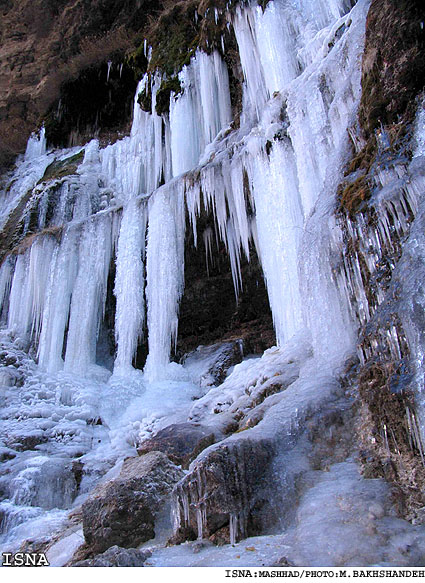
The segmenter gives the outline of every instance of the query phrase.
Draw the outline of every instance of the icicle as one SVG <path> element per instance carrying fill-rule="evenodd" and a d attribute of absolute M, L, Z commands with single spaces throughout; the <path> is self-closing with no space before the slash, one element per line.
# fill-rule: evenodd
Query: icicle
<path fill-rule="evenodd" d="M 220 131 L 231 122 L 231 109 L 229 83 L 227 69 L 217 51 L 209 55 L 198 51 L 188 67 L 184 67 L 179 77 L 183 93 L 177 96 L 172 93 L 170 103 L 170 119 L 172 171 L 174 177 L 195 167 L 206 146 L 211 143 Z"/>
<path fill-rule="evenodd" d="M 212 248 L 213 230 L 209 227 L 208 227 L 204 230 L 203 234 L 203 238 L 205 249 L 205 257 L 207 273 L 207 274 L 209 278 L 209 261 L 212 261 Z"/>
<path fill-rule="evenodd" d="M 77 228 L 68 228 L 64 233 L 61 244 L 54 252 L 49 275 L 48 292 L 43 313 L 38 351 L 38 357 L 40 366 L 49 372 L 55 372 L 63 368 L 62 351 L 64 343 L 65 331 L 68 319 L 72 291 L 78 266 Z"/>
<path fill-rule="evenodd" d="M 199 127 L 202 122 L 201 114 L 199 110 L 199 103 L 196 98 L 195 88 L 197 84 L 193 78 L 194 74 L 191 68 L 185 67 L 179 75 L 179 79 L 184 93 L 176 98 L 173 92 L 171 95 L 170 109 L 171 148 L 172 162 L 172 175 L 177 176 L 193 168 L 197 165 L 203 144 L 201 143 L 202 135 Z"/>
<path fill-rule="evenodd" d="M 117 266 L 114 292 L 117 300 L 115 323 L 115 330 L 117 346 L 117 354 L 114 367 L 114 374 L 122 374 L 132 369 L 132 360 L 135 354 L 138 342 L 142 338 L 145 314 L 144 295 L 144 264 L 146 220 L 146 205 L 134 199 L 129 202 L 124 210 L 119 237 L 116 266 Z"/>
<path fill-rule="evenodd" d="M 106 299 L 106 288 L 112 250 L 111 219 L 109 215 L 104 216 L 94 219 L 83 225 L 83 230 L 79 244 L 79 261 L 78 272 L 72 292 L 72 297 L 65 360 L 65 370 L 77 372 L 81 374 L 87 373 L 89 365 L 95 363 L 97 337 Z"/>
<path fill-rule="evenodd" d="M 13 276 L 14 262 L 12 257 L 7 257 L 4 261 L 0 268 L 0 312 L 3 317 L 5 316 L 7 312 L 6 310 L 8 303 L 12 278 Z"/>
<path fill-rule="evenodd" d="M 231 545 L 235 545 L 237 541 L 238 523 L 238 518 L 235 514 L 230 514 L 229 528 L 230 530 L 230 543 Z"/>
<path fill-rule="evenodd" d="M 29 276 L 31 284 L 32 298 L 32 329 L 36 339 L 38 339 L 41 327 L 45 303 L 49 292 L 48 286 L 49 284 L 49 274 L 52 262 L 53 255 L 58 245 L 54 236 L 50 235 L 46 235 L 38 237 L 31 247 L 29 271 Z"/>
<path fill-rule="evenodd" d="M 109 81 L 110 73 L 112 65 L 112 61 L 108 61 L 107 66 L 108 67 L 107 72 L 107 84 Z"/>
<path fill-rule="evenodd" d="M 148 90 L 149 77 L 145 75 L 138 85 L 135 96 L 133 114 L 133 122 L 130 136 L 105 148 L 100 153 L 102 172 L 106 185 L 114 192 L 119 202 L 124 202 L 143 193 L 150 193 L 157 188 L 163 178 L 167 181 L 171 178 L 170 147 L 169 128 L 155 112 L 156 94 L 161 82 L 160 77 L 155 77 L 151 88 L 152 100 L 152 109 L 151 114 L 142 110 L 137 100 L 140 92 Z"/>
<path fill-rule="evenodd" d="M 302 207 L 298 191 L 293 154 L 290 146 L 283 143 L 275 143 L 269 158 L 259 149 L 253 158 L 253 166 L 249 171 L 253 186 L 253 195 L 255 203 L 258 240 L 262 265 L 266 279 L 268 292 L 278 340 L 280 345 L 302 327 L 302 302 L 298 276 L 298 252 L 303 229 L 304 220 Z"/>
<path fill-rule="evenodd" d="M 31 294 L 29 276 L 29 259 L 30 251 L 29 249 L 23 254 L 18 255 L 16 262 L 10 295 L 9 306 L 8 328 L 12 330 L 16 334 L 26 337 L 30 329 L 31 321 Z"/>
<path fill-rule="evenodd" d="M 198 181 L 197 181 L 192 184 L 186 184 L 186 204 L 188 212 L 190 223 L 192 227 L 195 249 L 197 246 L 197 216 L 199 216 L 200 210 L 200 185 Z"/>
<path fill-rule="evenodd" d="M 163 186 L 153 195 L 149 203 L 149 215 L 147 253 L 147 280 L 146 295 L 148 307 L 148 334 L 149 352 L 146 363 L 145 372 L 147 379 L 152 382 L 164 376 L 166 367 L 169 361 L 172 342 L 176 342 L 178 322 L 178 308 L 184 285 L 184 246 L 185 226 L 183 182 Z"/>

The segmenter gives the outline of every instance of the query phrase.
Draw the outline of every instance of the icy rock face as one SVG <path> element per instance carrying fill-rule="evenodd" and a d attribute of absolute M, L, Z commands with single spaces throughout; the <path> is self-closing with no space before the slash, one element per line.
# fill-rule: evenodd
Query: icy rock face
<path fill-rule="evenodd" d="M 341 288 L 345 290 L 352 315 L 358 325 L 359 333 L 358 353 L 362 366 L 375 359 L 392 364 L 394 370 L 400 367 L 407 373 L 405 387 L 400 386 L 399 391 L 406 390 L 415 396 L 415 409 L 407 407 L 405 423 L 408 428 L 409 437 L 418 452 L 423 451 L 423 430 L 424 424 L 422 310 L 423 305 L 421 276 L 422 272 L 422 238 L 420 234 L 424 211 L 422 198 L 425 170 L 422 143 L 424 130 L 422 124 L 423 112 L 419 103 L 418 114 L 410 146 L 414 152 L 411 161 L 404 146 L 398 152 L 390 144 L 389 137 L 383 128 L 376 134 L 377 150 L 376 158 L 366 177 L 371 197 L 361 210 L 353 216 L 346 212 L 341 214 L 337 219 L 343 234 L 342 261 L 337 265 L 336 280 Z M 398 445 L 392 442 L 396 452 Z M 354 173 L 353 180 L 360 177 Z"/>
<path fill-rule="evenodd" d="M 91 449 L 93 443 L 100 443 L 105 436 L 105 429 L 96 413 L 96 401 L 100 386 L 92 381 L 91 389 L 87 380 L 81 383 L 63 373 L 60 379 L 41 373 L 33 360 L 22 349 L 22 342 L 18 338 L 13 342 L 2 334 L 1 338 L 3 371 L 14 370 L 24 382 L 11 386 L 0 387 L 3 404 L 0 426 L 0 438 L 2 461 L 0 472 L 0 487 L 1 538 L 2 544 L 13 545 L 35 532 L 40 536 L 51 533 L 64 518 L 65 513 L 62 509 L 70 508 L 78 494 L 83 491 L 105 471 L 105 466 L 97 460 L 92 465 L 80 457 Z M 75 458 L 80 459 L 78 467 L 74 462 Z M 81 470 L 84 464 L 84 477 Z"/>
<path fill-rule="evenodd" d="M 299 340 L 284 356 L 280 351 L 269 351 L 254 363 L 245 360 L 235 368 L 221 388 L 223 392 L 211 391 L 193 407 L 192 416 L 196 418 L 203 409 L 203 422 L 235 433 L 223 441 L 206 449 L 190 466 L 189 472 L 175 488 L 173 494 L 173 507 L 176 539 L 218 537 L 231 542 L 276 527 L 279 520 L 285 520 L 284 515 L 290 513 L 297 495 L 295 485 L 297 475 L 308 469 L 307 454 L 312 451 L 312 446 L 305 443 L 306 426 L 310 430 L 323 421 L 319 412 L 333 406 L 337 408 L 341 393 L 338 383 L 329 373 L 316 369 L 307 345 Z M 294 375 L 293 358 L 298 360 L 298 374 Z M 269 378 L 280 387 L 272 391 L 268 376 L 273 371 Z M 248 389 L 258 396 L 251 402 Z M 276 506 L 280 508 L 279 518 L 273 510 Z M 284 459 L 277 457 L 280 452 L 289 456 Z M 237 432 L 237 421 L 241 421 L 241 431 Z M 282 383 L 286 375 L 286 386 Z"/>
<path fill-rule="evenodd" d="M 229 375 L 221 385 L 211 390 L 203 397 L 197 400 L 193 405 L 190 412 L 190 419 L 195 422 L 210 421 L 214 427 L 220 427 L 224 433 L 230 432 L 237 429 L 246 429 L 259 423 L 269 409 L 285 398 L 285 390 L 299 378 L 301 367 L 308 362 L 312 355 L 311 342 L 308 335 L 298 335 L 281 350 L 273 348 L 266 351 L 260 359 L 249 358 L 236 365 Z"/>
<path fill-rule="evenodd" d="M 91 550 L 98 553 L 103 551 L 116 544 L 126 547 L 134 547 L 154 537 L 155 517 L 167 495 L 171 491 L 172 487 L 182 476 L 182 471 L 176 466 L 161 452 L 152 452 L 138 458 L 129 458 L 124 462 L 119 476 L 115 479 L 97 487 L 82 507 L 84 537 Z"/>
<path fill-rule="evenodd" d="M 213 228 L 203 234 L 209 254 L 214 237 L 223 242 L 229 254 L 236 296 L 243 285 L 240 268 L 241 253 L 249 259 L 251 245 L 255 244 L 266 280 L 277 338 L 280 345 L 305 326 L 311 327 L 316 352 L 337 357 L 352 349 L 354 336 L 345 301 L 332 286 L 329 259 L 339 241 L 333 236 L 332 203 L 326 193 L 335 192 L 348 151 L 346 129 L 353 123 L 360 95 L 360 61 L 368 2 L 360 0 L 350 13 L 348 4 L 340 1 L 313 11 L 309 2 L 299 2 L 295 7 L 282 0 L 274 0 L 263 11 L 251 3 L 238 7 L 232 18 L 245 77 L 242 127 L 231 132 L 229 89 L 226 67 L 218 53 L 197 53 L 181 74 L 182 93 L 170 95 L 170 118 L 156 114 L 156 95 L 162 79 L 158 76 L 141 80 L 135 98 L 131 135 L 101 150 L 95 139 L 84 148 L 84 158 L 71 175 L 54 177 L 43 174 L 53 157 L 51 152 L 34 158 L 34 173 L 30 179 L 24 177 L 25 160 L 18 169 L 19 180 L 12 186 L 14 207 L 21 196 L 25 218 L 22 235 L 28 234 L 35 221 L 39 230 L 59 229 L 57 237 L 35 244 L 34 250 L 4 262 L 0 274 L 0 296 L 9 307 L 8 326 L 38 346 L 39 364 L 48 371 L 76 370 L 85 375 L 95 362 L 96 344 L 105 306 L 110 260 L 116 256 L 115 291 L 117 310 L 115 322 L 116 372 L 130 371 L 143 326 L 147 322 L 149 350 L 145 376 L 151 381 L 167 377 L 166 368 L 178 328 L 178 309 L 184 286 L 184 242 L 187 212 L 196 243 L 196 220 L 202 206 L 214 217 Z M 136 97 L 151 82 L 152 111 L 142 111 Z M 80 153 L 75 150 L 54 156 L 62 161 Z M 40 267 L 40 254 L 44 258 L 41 278 L 33 278 Z M 82 343 L 77 343 L 77 323 L 81 321 Z M 147 210 L 134 201 L 149 198 Z M 250 56 L 258 54 L 260 67 L 255 67 Z M 147 227 L 146 263 L 143 253 Z M 24 198 L 32 188 L 31 203 Z M 142 272 L 146 265 L 146 292 Z M 86 302 L 84 315 L 79 307 Z"/>
<path fill-rule="evenodd" d="M 382 157 L 371 172 L 373 183 L 372 196 L 366 208 L 354 217 L 345 215 L 341 223 L 344 236 L 349 242 L 348 246 L 343 248 L 343 259 L 338 279 L 345 287 L 353 316 L 363 329 L 367 325 L 371 330 L 375 314 L 379 307 L 391 296 L 390 281 L 394 268 L 401 256 L 403 240 L 408 236 L 412 222 L 418 211 L 419 193 L 423 187 L 423 164 L 418 160 L 409 164 L 404 156 L 394 157 L 388 152 L 389 159 Z M 388 324 L 380 329 L 381 338 L 365 339 L 361 346 L 360 356 L 363 363 L 371 357 L 378 341 L 395 361 L 403 358 L 403 343 L 402 330 Z"/>
<path fill-rule="evenodd" d="M 292 563 L 312 566 L 397 564 L 398 565 L 415 565 L 423 562 L 423 553 L 421 549 L 424 539 L 424 530 L 397 517 L 391 502 L 391 492 L 387 483 L 382 480 L 364 480 L 353 461 L 339 464 L 335 464 L 330 470 L 319 475 L 316 484 L 302 496 L 297 512 L 296 526 L 287 541 L 290 550 L 287 556 Z"/>
<path fill-rule="evenodd" d="M 253 442 L 245 440 L 221 446 L 212 450 L 203 461 L 198 462 L 195 467 L 177 486 L 173 493 L 174 499 L 174 511 L 176 519 L 174 541 L 198 538 L 208 538 L 224 529 L 228 530 L 221 538 L 227 542 L 233 542 L 241 536 L 245 537 L 253 528 L 252 523 L 256 521 L 256 513 L 264 512 L 264 506 L 268 504 L 270 481 L 270 465 L 273 455 L 273 448 L 266 442 Z M 256 527 L 265 527 L 258 516 Z"/>
<path fill-rule="evenodd" d="M 385 481 L 380 479 L 366 480 L 360 475 L 358 467 L 353 460 L 333 465 L 328 472 L 307 472 L 310 485 L 301 496 L 299 504 L 295 509 L 295 519 L 291 528 L 285 529 L 282 533 L 251 537 L 233 545 L 216 546 L 202 540 L 173 547 L 156 549 L 148 561 L 149 566 L 222 566 L 232 567 L 240 563 L 247 567 L 270 566 L 292 566 L 303 565 L 312 567 L 353 566 L 378 565 L 384 568 L 391 565 L 410 566 L 420 565 L 423 561 L 424 528 L 420 526 L 413 526 L 408 522 L 395 516 L 391 498 L 391 489 Z"/>
<path fill-rule="evenodd" d="M 421 200 L 415 220 L 410 231 L 409 239 L 403 248 L 401 259 L 394 273 L 395 285 L 400 284 L 402 290 L 400 304 L 400 317 L 406 335 L 413 361 L 414 383 L 418 414 L 420 421 L 422 444 L 424 440 L 425 416 L 425 396 L 423 390 L 423 382 L 425 373 L 424 352 L 425 347 L 423 309 L 425 300 L 423 286 L 423 278 L 424 240 L 423 233 L 425 208 Z M 417 194 L 424 190 L 425 182 L 425 159 L 422 151 L 418 148 L 409 169 L 414 178 L 412 186 Z M 423 140 L 423 129 L 419 134 Z"/>
<path fill-rule="evenodd" d="M 243 353 L 243 340 L 237 340 L 233 342 L 221 343 L 208 346 L 200 346 L 195 350 L 184 356 L 183 364 L 195 382 L 197 382 L 202 386 L 218 385 L 223 382 L 229 369 L 242 361 Z"/>
<path fill-rule="evenodd" d="M 77 484 L 70 464 L 67 460 L 53 459 L 49 459 L 46 457 L 41 456 L 39 457 L 32 457 L 30 465 L 25 464 L 23 468 L 10 483 L 10 489 L 9 498 L 18 506 L 32 506 L 46 509 L 59 508 L 69 508 L 77 493 Z"/>

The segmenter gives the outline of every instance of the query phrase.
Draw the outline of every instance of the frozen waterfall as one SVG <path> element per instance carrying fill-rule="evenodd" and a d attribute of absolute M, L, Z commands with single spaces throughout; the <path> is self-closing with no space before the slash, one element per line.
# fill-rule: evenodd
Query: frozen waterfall
<path fill-rule="evenodd" d="M 249 259 L 249 241 L 254 241 L 262 263 L 279 345 L 303 328 L 318 328 L 314 335 L 318 354 L 324 345 L 339 344 L 341 354 L 352 346 L 353 334 L 344 298 L 335 291 L 323 252 L 330 254 L 335 241 L 331 216 L 333 200 L 327 193 L 335 192 L 348 151 L 347 128 L 354 123 L 360 92 L 360 66 L 367 2 L 361 1 L 349 13 L 345 2 L 325 3 L 321 10 L 313 10 L 309 2 L 290 3 L 275 0 L 263 11 L 255 4 L 239 6 L 232 18 L 244 73 L 242 127 L 219 139 L 231 120 L 229 82 L 226 68 L 217 50 L 210 55 L 198 52 L 180 74 L 181 94 L 170 93 L 170 117 L 157 115 L 155 105 L 161 77 L 142 78 L 136 92 L 131 135 L 101 150 L 95 140 L 84 148 L 84 160 L 74 176 L 49 183 L 43 180 L 44 165 L 39 164 L 38 211 L 43 218 L 39 225 L 47 231 L 54 225 L 63 231 L 56 238 L 48 232 L 35 237 L 33 246 L 17 258 L 8 299 L 10 260 L 2 265 L 5 301 L 9 302 L 8 327 L 38 345 L 39 365 L 49 371 L 64 369 L 84 374 L 95 361 L 96 341 L 105 305 L 109 265 L 116 253 L 116 371 L 130 367 L 146 320 L 149 341 L 148 376 L 158 378 L 169 359 L 172 341 L 176 340 L 179 301 L 184 288 L 185 205 L 194 231 L 201 202 L 214 213 L 217 233 L 229 252 L 236 295 L 241 286 L 240 257 L 242 251 Z M 43 154 L 43 135 L 30 138 L 26 160 L 52 157 L 52 153 Z M 142 111 L 136 98 L 151 83 L 152 113 Z M 54 201 L 59 187 L 61 213 L 48 220 L 46 213 Z M 247 216 L 246 195 L 255 209 L 255 217 Z M 328 328 L 324 309 L 332 313 L 333 329 Z M 244 174 L 248 177 L 249 193 L 242 187 Z M 144 272 L 146 235 L 146 283 Z"/>
<path fill-rule="evenodd" d="M 352 152 L 349 134 L 356 125 L 361 93 L 361 65 L 369 0 L 348 1 L 271 0 L 263 10 L 256 2 L 241 2 L 226 13 L 228 27 L 233 29 L 243 75 L 240 125 L 232 122 L 231 79 L 223 53 L 197 50 L 178 74 L 181 92 L 171 91 L 168 112 L 157 114 L 157 97 L 167 77 L 158 71 L 142 77 L 136 90 L 131 134 L 103 148 L 96 138 L 84 146 L 59 150 L 46 149 L 45 130 L 29 138 L 27 149 L 2 193 L 1 226 L 12 233 L 9 252 L 0 267 L 1 339 L 4 358 L 21 364 L 18 372 L 8 364 L 2 374 L 6 401 L 1 437 L 9 432 L 22 446 L 15 459 L 5 445 L 16 494 L 1 503 L 3 536 L 14 542 L 26 535 L 25 524 L 46 518 L 46 530 L 58 526 L 77 495 L 85 496 L 107 471 L 114 475 L 117 460 L 134 453 L 137 441 L 174 422 L 202 422 L 224 412 L 229 427 L 238 402 L 249 410 L 257 407 L 255 391 L 263 390 L 276 410 L 270 417 L 270 431 L 278 426 L 282 435 L 298 434 L 313 402 L 322 405 L 334 390 L 335 373 L 355 351 L 359 328 L 371 320 L 376 308 L 368 299 L 361 276 L 361 260 L 374 272 L 394 230 L 401 239 L 419 208 L 418 200 L 423 178 L 418 169 L 423 158 L 423 118 L 417 122 L 418 146 L 412 163 L 379 170 L 376 180 L 378 226 L 337 220 L 337 190 Z M 220 243 L 228 255 L 236 301 L 244 288 L 243 265 L 256 250 L 264 278 L 278 344 L 261 358 L 244 361 L 232 370 L 220 386 L 211 388 L 208 375 L 194 357 L 183 365 L 173 361 L 179 331 L 179 309 L 185 290 L 185 263 L 192 235 L 195 247 L 202 241 L 208 268 Z M 275 375 L 295 386 L 288 413 L 269 387 Z M 414 253 L 412 240 L 400 265 L 401 279 L 411 296 L 415 278 L 408 271 L 408 253 Z M 68 462 L 77 458 L 86 464 L 82 483 L 77 486 Z M 419 335 L 414 315 L 406 306 L 404 318 L 409 339 Z M 230 514 L 232 540 L 244 532 L 242 514 Z M 55 498 L 49 490 L 40 468 L 45 468 L 61 486 Z M 17 419 L 23 422 L 29 442 L 39 449 L 26 449 L 19 440 Z M 397 329 L 385 330 L 386 342 L 397 352 Z M 423 379 L 423 349 L 416 353 L 418 387 Z M 152 97 L 146 112 L 139 104 L 141 92 Z M 396 194 L 389 192 L 393 180 L 405 181 Z M 356 241 L 356 253 L 346 253 L 347 240 Z M 209 223 L 201 234 L 197 229 L 206 215 Z M 384 291 L 377 289 L 377 305 L 384 299 Z M 51 444 L 43 439 L 47 430 L 54 438 Z M 202 536 L 203 518 L 199 510 L 199 531 Z M 423 241 L 416 225 L 414 240 Z M 300 408 L 295 390 L 302 392 Z"/>

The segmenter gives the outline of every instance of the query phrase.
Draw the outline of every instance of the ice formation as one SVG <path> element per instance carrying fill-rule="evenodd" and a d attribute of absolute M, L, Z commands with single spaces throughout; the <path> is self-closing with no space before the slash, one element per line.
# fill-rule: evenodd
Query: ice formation
<path fill-rule="evenodd" d="M 169 116 L 156 114 L 156 96 L 162 81 L 160 75 L 142 78 L 136 91 L 131 135 L 102 149 L 96 140 L 73 150 L 46 151 L 44 132 L 30 138 L 27 151 L 17 168 L 11 188 L 4 194 L 2 225 L 16 206 L 26 203 L 20 245 L 0 267 L 0 289 L 3 356 L 6 364 L 1 376 L 6 403 L 1 423 L 2 452 L 13 477 L 13 493 L 0 504 L 2 536 L 11 545 L 22 539 L 44 515 L 44 531 L 53 531 L 73 502 L 73 479 L 57 460 L 79 454 L 86 467 L 79 500 L 119 458 L 133 450 L 136 439 L 179 419 L 215 423 L 213 412 L 219 406 L 222 412 L 249 411 L 269 378 L 278 375 L 292 386 L 286 393 L 267 397 L 255 412 L 268 418 L 268 430 L 276 437 L 295 430 L 307 409 L 326 399 L 333 386 L 335 372 L 355 349 L 356 330 L 373 316 L 362 282 L 358 258 L 343 256 L 344 227 L 334 218 L 336 191 L 349 155 L 348 129 L 355 123 L 360 96 L 361 60 L 368 0 L 323 2 L 271 0 L 264 11 L 255 3 L 240 4 L 231 17 L 244 75 L 241 128 L 232 129 L 229 81 L 225 62 L 216 50 L 208 55 L 199 51 L 179 75 L 182 93 L 171 93 Z M 215 217 L 214 228 L 204 232 L 207 263 L 213 251 L 212 238 L 221 238 L 229 255 L 236 297 L 243 286 L 240 263 L 242 253 L 249 259 L 251 242 L 257 249 L 266 282 L 278 345 L 261 358 L 240 363 L 219 388 L 201 387 L 189 368 L 169 362 L 178 331 L 179 304 L 184 288 L 184 249 L 186 232 L 192 229 L 196 243 L 196 223 L 202 206 Z M 372 271 L 386 245 L 391 245 L 390 223 L 403 234 L 419 206 L 420 173 L 413 167 L 422 163 L 423 141 L 419 141 L 416 157 L 409 170 L 393 167 L 377 176 L 382 191 L 376 205 L 381 214 L 377 230 L 357 225 L 349 235 L 377 252 L 367 257 Z M 114 364 L 107 369 L 98 357 L 109 282 L 112 275 L 116 312 L 114 328 L 116 348 Z M 53 464 L 49 471 L 61 479 L 60 499 L 55 499 L 39 473 L 45 464 Z M 137 346 L 146 332 L 149 348 L 144 372 L 134 369 Z M 47 176 L 52 163 L 69 164 L 79 156 L 78 169 L 63 177 Z M 152 112 L 141 111 L 137 96 L 151 84 Z M 386 187 L 395 177 L 403 181 L 407 171 L 411 179 L 402 183 L 403 197 L 393 196 Z M 232 543 L 242 534 L 242 517 L 231 515 Z M 343 481 L 354 482 L 351 466 L 340 466 Z M 424 373 L 422 348 L 417 355 L 418 384 Z M 32 437 L 38 450 L 28 451 L 19 440 Z M 36 220 L 39 234 L 33 235 L 29 224 Z M 415 322 L 407 330 L 415 337 Z M 16 427 L 16 415 L 26 427 Z M 395 345 L 396 330 L 389 343 Z"/>

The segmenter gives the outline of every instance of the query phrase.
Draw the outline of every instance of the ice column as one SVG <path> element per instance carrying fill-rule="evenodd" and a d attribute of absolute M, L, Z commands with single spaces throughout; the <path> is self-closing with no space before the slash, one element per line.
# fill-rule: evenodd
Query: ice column
<path fill-rule="evenodd" d="M 267 284 L 268 293 L 278 341 L 281 345 L 302 327 L 302 299 L 300 293 L 298 275 L 298 251 L 303 229 L 304 217 L 298 189 L 295 160 L 290 142 L 288 141 L 275 143 L 269 156 L 259 148 L 253 151 L 254 146 L 251 142 L 252 159 L 251 175 L 256 212 L 256 217 L 260 258 Z"/>
<path fill-rule="evenodd" d="M 145 317 L 144 292 L 144 262 L 147 213 L 146 203 L 132 199 L 124 209 L 119 238 L 116 265 L 116 275 L 114 293 L 116 297 L 116 308 L 115 331 L 117 346 L 117 354 L 114 367 L 114 373 L 120 374 L 132 369 L 132 360 L 137 348 L 138 342 L 142 335 Z"/>
<path fill-rule="evenodd" d="M 79 242 L 79 259 L 78 272 L 72 294 L 72 298 L 65 361 L 65 370 L 70 372 L 85 373 L 90 365 L 95 363 L 97 337 L 106 299 L 107 281 L 111 257 L 112 245 L 111 215 L 104 215 L 100 217 L 94 217 L 82 226 L 81 238 Z"/>
<path fill-rule="evenodd" d="M 13 258 L 9 256 L 4 261 L 0 268 L 0 312 L 4 318 L 7 313 L 6 308 L 7 302 L 9 298 L 11 284 L 13 276 L 14 263 Z"/>
<path fill-rule="evenodd" d="M 178 323 L 178 315 L 179 303 L 184 287 L 184 248 L 185 226 L 183 181 L 168 183 L 156 191 L 149 204 L 149 217 L 147 247 L 147 282 L 146 295 L 148 307 L 149 353 L 144 371 L 149 382 L 159 379 L 164 376 L 166 367 L 169 361 L 172 341 L 176 342 Z"/>
<path fill-rule="evenodd" d="M 231 122 L 231 109 L 229 83 L 227 69 L 221 58 L 217 52 L 207 55 L 198 51 L 189 66 L 184 67 L 179 75 L 182 91 L 179 95 L 171 94 L 170 107 L 171 152 L 172 160 L 172 173 L 174 177 L 195 167 L 206 146 L 211 143 L 220 131 Z"/>
<path fill-rule="evenodd" d="M 27 146 L 25 154 L 25 160 L 28 161 L 43 155 L 46 151 L 46 143 L 45 130 L 44 125 L 40 130 L 39 134 L 35 133 L 31 134 L 30 138 L 28 139 Z"/>
<path fill-rule="evenodd" d="M 15 334 L 26 336 L 29 331 L 31 322 L 31 296 L 29 276 L 29 267 L 30 253 L 28 249 L 24 254 L 19 254 L 16 261 L 10 296 L 8 326 L 9 329 L 14 331 Z"/>
<path fill-rule="evenodd" d="M 65 331 L 68 319 L 71 295 L 78 267 L 78 234 L 76 228 L 67 228 L 63 236 L 61 245 L 54 250 L 49 277 L 48 292 L 44 307 L 38 351 L 39 365 L 49 372 L 55 372 L 63 368 L 62 352 L 63 348 Z"/>

